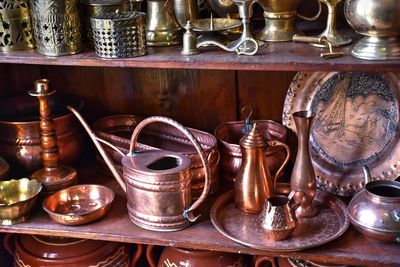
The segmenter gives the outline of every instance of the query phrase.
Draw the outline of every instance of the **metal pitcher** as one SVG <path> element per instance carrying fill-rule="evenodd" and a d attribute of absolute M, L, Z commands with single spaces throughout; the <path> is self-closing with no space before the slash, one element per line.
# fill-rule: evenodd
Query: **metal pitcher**
<path fill-rule="evenodd" d="M 188 226 L 198 218 L 193 216 L 192 211 L 196 209 L 205 199 L 210 189 L 210 171 L 207 159 L 200 145 L 195 138 L 185 127 L 173 120 L 165 117 L 157 116 L 150 117 L 145 119 L 138 124 L 132 133 L 129 153 L 125 155 L 113 145 L 97 137 L 77 111 L 73 107 L 68 107 L 76 116 L 83 125 L 118 182 L 127 195 L 128 203 L 127 202 L 129 216 L 132 222 L 141 227 L 149 230 L 158 231 L 174 231 L 182 229 Z M 192 204 L 190 165 L 190 159 L 186 156 L 178 153 L 162 150 L 148 150 L 137 152 L 135 150 L 139 133 L 147 125 L 153 123 L 165 123 L 178 129 L 192 142 L 200 156 L 200 158 L 205 169 L 205 184 L 202 193 L 198 199 Z M 102 147 L 100 142 L 104 143 L 112 148 L 122 155 L 123 175 L 120 174 Z"/>
<path fill-rule="evenodd" d="M 254 124 L 250 132 L 247 133 L 240 141 L 240 145 L 243 159 L 235 180 L 234 189 L 234 197 L 236 206 L 243 212 L 252 213 L 260 213 L 263 208 L 264 201 L 274 194 L 276 179 L 287 164 L 290 156 L 290 150 L 287 145 L 279 141 L 265 141 L 263 136 L 257 129 L 257 124 Z M 285 160 L 274 176 L 271 176 L 266 160 L 265 153 L 268 146 L 281 146 L 285 148 L 287 153 Z"/>

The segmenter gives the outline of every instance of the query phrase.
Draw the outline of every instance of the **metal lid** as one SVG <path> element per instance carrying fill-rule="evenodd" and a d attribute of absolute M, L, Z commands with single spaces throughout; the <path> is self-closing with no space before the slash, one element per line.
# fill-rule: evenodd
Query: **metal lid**
<path fill-rule="evenodd" d="M 115 22 L 130 21 L 140 23 L 145 21 L 142 21 L 146 18 L 146 14 L 142 12 L 132 11 L 121 12 L 117 9 L 116 12 L 101 14 L 92 17 L 91 20 L 98 21 L 111 21 Z"/>
<path fill-rule="evenodd" d="M 121 5 L 129 2 L 129 0 L 83 0 L 82 2 L 87 5 L 96 6 L 108 6 Z"/>
<path fill-rule="evenodd" d="M 251 130 L 251 131 L 244 135 L 240 140 L 240 145 L 246 147 L 252 148 L 253 147 L 266 147 L 267 145 L 262 134 L 258 131 L 256 122 L 253 126 Z"/>

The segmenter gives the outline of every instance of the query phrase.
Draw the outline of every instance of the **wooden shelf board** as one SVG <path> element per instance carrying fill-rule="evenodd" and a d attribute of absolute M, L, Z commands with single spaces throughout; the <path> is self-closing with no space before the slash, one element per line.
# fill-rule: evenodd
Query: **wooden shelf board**
<path fill-rule="evenodd" d="M 77 66 L 104 67 L 124 67 L 147 68 L 203 69 L 230 70 L 298 71 L 400 71 L 400 60 L 388 61 L 371 61 L 358 59 L 349 55 L 351 50 L 351 45 L 342 49 L 347 55 L 341 58 L 329 59 L 321 59 L 319 55 L 321 50 L 306 44 L 287 42 L 282 43 L 270 43 L 268 47 L 262 50 L 256 56 L 239 56 L 234 53 L 229 53 L 216 48 L 204 50 L 200 54 L 192 56 L 184 56 L 180 54 L 181 46 L 157 48 L 149 48 L 148 55 L 139 57 L 123 59 L 104 59 L 97 57 L 93 51 L 86 51 L 75 55 L 58 57 L 50 57 L 42 55 L 33 50 L 21 51 L 6 53 L 0 55 L 0 63 L 27 64 L 50 65 Z"/>
<path fill-rule="evenodd" d="M 368 240 L 351 227 L 342 237 L 325 245 L 315 248 L 297 252 L 278 252 L 258 251 L 234 242 L 219 233 L 205 216 L 197 223 L 186 229 L 175 232 L 163 233 L 144 230 L 133 224 L 129 219 L 126 206 L 126 199 L 116 182 L 105 176 L 93 171 L 80 173 L 80 177 L 89 177 L 93 180 L 82 180 L 81 183 L 91 183 L 95 181 L 111 188 L 116 192 L 116 198 L 110 211 L 104 218 L 90 224 L 79 226 L 67 226 L 58 224 L 49 219 L 41 208 L 39 203 L 31 213 L 31 217 L 27 222 L 10 226 L 0 226 L 0 232 L 5 232 L 25 234 L 50 235 L 113 241 L 117 242 L 136 243 L 193 248 L 251 254 L 291 257 L 331 263 L 337 263 L 339 258 L 342 264 L 381 266 L 398 266 L 400 262 L 399 245 L 380 243 Z"/>

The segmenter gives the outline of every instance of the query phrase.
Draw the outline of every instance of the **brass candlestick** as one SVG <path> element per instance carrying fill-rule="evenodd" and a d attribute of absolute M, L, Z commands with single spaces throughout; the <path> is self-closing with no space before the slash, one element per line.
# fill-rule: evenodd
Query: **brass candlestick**
<path fill-rule="evenodd" d="M 31 175 L 31 179 L 36 179 L 44 186 L 44 192 L 51 193 L 69 186 L 77 182 L 77 173 L 75 169 L 69 166 L 64 166 L 60 165 L 60 154 L 58 148 L 56 134 L 49 101 L 49 97 L 57 91 L 53 90 L 49 90 L 49 81 L 45 79 L 41 79 L 34 82 L 35 88 L 29 91 L 29 95 L 37 97 L 39 101 L 40 109 L 40 123 L 41 135 L 42 157 L 44 167 L 38 170 Z"/>

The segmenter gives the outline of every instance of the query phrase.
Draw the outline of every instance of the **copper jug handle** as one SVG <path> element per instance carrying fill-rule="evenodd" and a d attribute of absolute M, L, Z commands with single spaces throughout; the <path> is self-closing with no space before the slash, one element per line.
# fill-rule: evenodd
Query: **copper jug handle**
<path fill-rule="evenodd" d="M 193 222 L 199 217 L 192 217 L 191 212 L 200 206 L 200 205 L 206 198 L 210 189 L 211 182 L 210 177 L 210 170 L 207 158 L 205 155 L 203 150 L 197 140 L 190 131 L 189 131 L 181 124 L 176 121 L 166 117 L 158 116 L 154 116 L 145 119 L 140 122 L 135 128 L 131 137 L 131 141 L 128 156 L 132 156 L 134 153 L 136 147 L 138 136 L 140 132 L 143 128 L 149 124 L 157 122 L 164 123 L 174 127 L 179 130 L 191 141 L 199 155 L 202 163 L 205 169 L 205 184 L 201 195 L 189 208 L 185 208 L 183 215 L 185 218 L 192 222 Z"/>
<path fill-rule="evenodd" d="M 273 188 L 275 189 L 277 177 L 279 177 L 279 175 L 283 170 L 286 166 L 289 160 L 291 154 L 289 146 L 282 142 L 275 140 L 273 141 L 267 141 L 267 144 L 270 146 L 281 146 L 285 148 L 287 154 L 285 159 L 283 163 L 278 170 L 274 176 L 273 181 Z"/>

